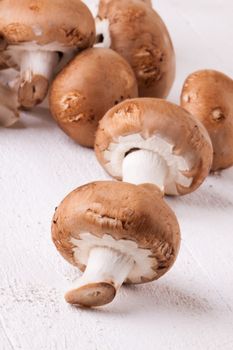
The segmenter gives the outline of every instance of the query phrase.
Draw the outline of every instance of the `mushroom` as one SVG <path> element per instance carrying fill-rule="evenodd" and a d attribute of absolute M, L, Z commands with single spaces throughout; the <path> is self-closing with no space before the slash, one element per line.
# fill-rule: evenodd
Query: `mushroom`
<path fill-rule="evenodd" d="M 94 1 L 87 0 L 83 1 L 88 5 L 93 15 L 96 19 L 97 46 L 109 47 L 123 56 L 129 63 L 132 67 L 137 78 L 139 89 L 139 96 L 144 97 L 156 97 L 165 98 L 169 93 L 175 77 L 175 54 L 169 33 L 164 23 L 158 14 L 146 3 L 140 0 L 98 0 Z"/>
<path fill-rule="evenodd" d="M 18 104 L 17 99 L 17 95 L 15 91 L 9 87 L 5 86 L 4 85 L 0 83 L 0 126 L 7 127 L 11 126 L 12 125 L 17 121 L 19 117 Z"/>
<path fill-rule="evenodd" d="M 150 0 L 140 0 L 143 2 L 152 7 L 152 1 Z"/>
<path fill-rule="evenodd" d="M 212 168 L 213 171 L 215 171 L 227 168 L 233 165 L 233 80 L 229 77 L 220 72 L 212 70 L 201 70 L 189 75 L 184 84 L 181 96 L 181 105 L 201 121 L 206 128 L 210 136 L 213 145 L 214 153 Z"/>
<path fill-rule="evenodd" d="M 0 62 L 4 62 L 4 66 L 14 67 L 20 71 L 20 77 L 18 93 L 18 98 L 20 105 L 26 108 L 31 108 L 44 100 L 47 94 L 50 79 L 52 78 L 54 71 L 62 56 L 64 63 L 70 55 L 75 52 L 92 46 L 95 40 L 95 25 L 93 17 L 87 7 L 81 1 L 71 0 L 68 3 L 62 0 L 49 0 L 39 1 L 23 0 L 19 1 L 15 0 L 2 0 L 0 3 Z"/>
<path fill-rule="evenodd" d="M 132 184 L 117 182 L 104 181 L 91 183 L 81 187 L 72 192 L 64 199 L 55 212 L 52 225 L 52 239 L 61 255 L 70 263 L 78 267 L 84 274 L 75 282 L 73 287 L 65 296 L 66 302 L 87 307 L 100 306 L 111 302 L 123 283 L 132 283 L 136 284 L 148 282 L 158 279 L 170 269 L 178 254 L 180 243 L 180 230 L 176 217 L 172 211 L 159 195 L 144 186 L 137 186 Z"/>
<path fill-rule="evenodd" d="M 50 96 L 50 107 L 53 116 L 63 130 L 75 141 L 84 146 L 93 147 L 94 143 L 95 134 L 99 121 L 110 108 L 123 100 L 127 98 L 137 97 L 138 93 L 137 85 L 135 76 L 129 64 L 119 55 L 115 52 L 109 49 L 99 48 L 91 48 L 76 56 L 58 75 L 52 84 Z"/>
<path fill-rule="evenodd" d="M 151 183 L 157 185 L 165 194 L 172 195 L 183 195 L 191 192 L 199 187 L 208 174 L 212 163 L 212 154 L 213 152 L 211 142 L 207 132 L 202 124 L 186 111 L 182 108 L 164 100 L 148 98 L 127 100 L 109 110 L 100 122 L 96 137 L 95 149 L 97 157 L 100 163 L 110 175 L 118 179 L 136 184 L 145 183 Z"/>

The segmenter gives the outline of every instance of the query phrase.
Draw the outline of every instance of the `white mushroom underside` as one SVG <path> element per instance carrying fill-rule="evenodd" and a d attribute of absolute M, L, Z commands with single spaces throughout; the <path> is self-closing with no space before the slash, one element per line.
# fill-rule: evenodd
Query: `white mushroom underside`
<path fill-rule="evenodd" d="M 65 53 L 68 52 L 73 51 L 73 48 L 68 47 L 64 44 L 54 41 L 50 43 L 44 45 L 40 45 L 35 42 L 37 41 L 32 41 L 28 42 L 21 43 L 18 45 L 9 45 L 7 48 L 6 52 L 11 51 L 22 51 L 26 50 L 31 51 L 41 50 L 48 51 L 53 51 L 51 52 L 57 51 Z"/>
<path fill-rule="evenodd" d="M 110 48 L 111 46 L 111 36 L 109 26 L 109 20 L 107 19 L 99 20 L 101 19 L 96 18 L 95 22 L 96 24 L 96 34 L 97 38 L 100 37 L 102 37 L 102 41 L 94 45 L 95 47 Z"/>
<path fill-rule="evenodd" d="M 182 172 L 189 171 L 191 167 L 188 160 L 181 156 L 175 155 L 173 153 L 174 145 L 170 144 L 159 135 L 155 135 L 145 140 L 139 133 L 126 136 L 121 136 L 115 142 L 110 144 L 108 148 L 104 153 L 104 159 L 108 162 L 105 166 L 107 170 L 112 176 L 122 178 L 123 176 L 123 162 L 126 154 L 131 150 L 136 149 L 147 150 L 158 154 L 163 159 L 164 159 L 167 165 L 167 171 L 164 185 L 165 193 L 173 195 L 178 195 L 177 191 L 176 184 L 182 185 L 184 187 L 188 187 L 192 184 L 193 178 L 189 178 L 183 175 Z M 144 179 L 148 175 L 149 179 L 152 174 L 145 174 Z"/>
<path fill-rule="evenodd" d="M 101 36 L 102 36 L 103 40 L 103 41 L 94 45 L 96 47 L 110 48 L 111 46 L 111 37 L 110 32 L 109 21 L 108 19 L 104 19 L 102 20 L 97 17 L 98 16 L 99 6 L 100 0 L 83 0 L 83 1 L 87 6 L 95 19 L 96 27 L 96 34 L 97 38 Z"/>
<path fill-rule="evenodd" d="M 97 17 L 99 8 L 100 0 L 82 0 L 83 3 L 88 7 L 92 14 L 95 19 Z"/>
<path fill-rule="evenodd" d="M 22 55 L 21 56 L 21 77 L 26 81 L 27 81 L 31 82 L 33 75 L 40 75 L 48 79 L 48 80 L 52 77 L 53 73 L 54 70 L 58 63 L 58 54 L 55 52 L 40 50 L 36 50 L 38 51 L 24 51 Z"/>
<path fill-rule="evenodd" d="M 123 254 L 118 250 L 113 249 L 108 247 L 102 247 L 94 246 L 90 251 L 87 265 L 85 271 L 81 277 L 77 280 L 75 282 L 72 289 L 76 289 L 94 283 L 108 283 L 114 285 L 115 289 L 119 289 L 133 268 L 134 264 L 134 260 L 130 256 Z"/>
<path fill-rule="evenodd" d="M 128 240 L 116 240 L 111 236 L 107 234 L 100 238 L 91 234 L 91 233 L 86 232 L 79 235 L 80 239 L 71 238 L 70 242 L 75 246 L 73 249 L 75 262 L 76 261 L 84 265 L 87 265 L 88 260 L 90 252 L 93 248 L 98 247 L 103 247 L 107 248 L 112 249 L 119 252 L 125 256 L 134 260 L 134 264 L 127 277 L 134 283 L 140 283 L 145 278 L 150 279 L 156 277 L 156 272 L 151 268 L 156 266 L 156 259 L 149 256 L 153 253 L 147 249 L 143 249 L 139 248 L 135 242 Z"/>
<path fill-rule="evenodd" d="M 68 47 L 60 43 L 56 42 L 52 42 L 48 44 L 44 45 L 40 45 L 33 41 L 31 42 L 22 43 L 19 45 L 9 45 L 6 51 L 5 52 L 5 57 L 9 57 L 8 62 L 9 65 L 15 65 L 19 67 L 20 67 L 22 60 L 23 62 L 23 57 L 25 54 L 25 52 L 30 52 L 33 56 L 33 53 L 40 52 L 55 53 L 59 52 L 63 53 L 62 61 L 58 64 L 60 69 L 72 58 L 76 51 L 72 48 L 68 48 Z M 49 54 L 48 57 L 50 57 Z"/>

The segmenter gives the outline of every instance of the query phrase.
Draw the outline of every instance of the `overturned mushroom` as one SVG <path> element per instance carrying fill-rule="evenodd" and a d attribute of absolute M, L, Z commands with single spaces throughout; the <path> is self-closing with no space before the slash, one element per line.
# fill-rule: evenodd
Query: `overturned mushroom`
<path fill-rule="evenodd" d="M 220 72 L 212 70 L 201 70 L 190 75 L 186 80 L 184 84 L 181 96 L 181 105 L 201 121 L 206 128 L 210 136 L 213 145 L 214 153 L 212 169 L 214 171 L 227 168 L 233 165 L 233 80 L 229 77 Z"/>
<path fill-rule="evenodd" d="M 97 0 L 93 1 L 87 0 L 83 2 L 89 5 L 91 12 L 96 19 L 97 45 L 111 48 L 123 56 L 131 65 L 136 75 L 139 87 L 139 95 L 143 97 L 156 97 L 165 98 L 168 94 L 174 81 L 175 73 L 175 56 L 173 46 L 167 29 L 164 23 L 158 14 L 147 4 L 140 0 Z"/>
<path fill-rule="evenodd" d="M 52 225 L 52 238 L 58 250 L 64 258 L 84 272 L 83 276 L 75 282 L 74 286 L 65 296 L 67 302 L 88 307 L 104 305 L 112 301 L 123 283 L 143 283 L 152 281 L 159 278 L 167 272 L 173 264 L 177 256 L 180 243 L 180 232 L 178 223 L 174 214 L 161 197 L 144 186 L 138 186 L 125 183 L 104 181 L 92 183 L 81 187 L 70 193 L 63 201 L 55 212 Z"/>
<path fill-rule="evenodd" d="M 4 85 L 0 83 L 0 126 L 7 127 L 11 126 L 12 125 L 17 121 L 19 117 L 18 104 L 17 99 L 17 95 L 15 91 L 9 87 L 5 86 Z"/>
<path fill-rule="evenodd" d="M 87 7 L 81 1 L 71 0 L 68 3 L 62 0 L 51 0 L 37 1 L 23 0 L 19 1 L 13 0 L 2 0 L 0 3 L 0 62 L 6 66 L 13 67 L 20 71 L 20 78 L 18 94 L 19 103 L 26 108 L 30 108 L 43 101 L 47 94 L 49 82 L 62 56 L 65 61 L 73 53 L 91 46 L 94 42 L 95 38 L 95 26 L 93 18 Z"/>
<path fill-rule="evenodd" d="M 100 122 L 96 137 L 95 149 L 98 160 L 109 174 L 118 179 L 136 184 L 145 183 L 151 183 L 156 185 L 168 195 L 183 195 L 191 192 L 198 188 L 208 174 L 212 163 L 212 147 L 210 139 L 207 132 L 200 122 L 190 115 L 187 111 L 182 108 L 164 100 L 145 98 L 143 99 L 134 99 L 125 101 L 109 110 Z"/>
<path fill-rule="evenodd" d="M 120 102 L 128 98 L 136 97 L 138 93 L 136 79 L 132 70 L 128 63 L 119 55 L 115 52 L 109 49 L 99 48 L 92 48 L 81 53 L 66 66 L 58 75 L 52 84 L 50 96 L 50 107 L 53 116 L 60 126 L 70 137 L 83 146 L 93 147 L 95 134 L 99 121 L 110 108 Z"/>

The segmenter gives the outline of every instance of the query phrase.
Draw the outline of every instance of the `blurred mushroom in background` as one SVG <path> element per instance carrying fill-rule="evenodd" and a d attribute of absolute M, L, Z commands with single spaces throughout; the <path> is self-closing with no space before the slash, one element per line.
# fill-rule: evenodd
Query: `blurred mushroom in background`
<path fill-rule="evenodd" d="M 224 169 L 233 166 L 233 81 L 231 78 L 220 72 L 212 70 L 200 70 L 188 76 L 184 84 L 181 95 L 181 105 L 203 123 L 209 134 L 213 145 L 214 153 L 212 168 L 213 171 Z"/>
<path fill-rule="evenodd" d="M 135 76 L 130 66 L 124 58 L 111 49 L 99 48 L 91 48 L 78 55 L 60 72 L 52 83 L 50 95 L 50 107 L 52 115 L 64 132 L 68 134 L 71 138 L 80 144 L 87 147 L 94 147 L 95 133 L 98 126 L 98 122 L 111 107 L 128 98 L 138 97 L 138 90 Z"/>
<path fill-rule="evenodd" d="M 138 83 L 140 97 L 151 97 L 166 98 L 169 93 L 175 78 L 175 54 L 171 39 L 165 24 L 159 15 L 146 3 L 140 0 L 83 0 L 89 7 L 93 15 L 96 20 L 97 46 L 106 47 L 113 49 L 125 58 L 134 70 Z"/>
<path fill-rule="evenodd" d="M 56 69 L 61 69 L 74 54 L 93 45 L 95 40 L 95 24 L 92 15 L 86 6 L 81 1 L 71 0 L 68 3 L 61 0 L 49 0 L 41 2 L 33 2 L 29 0 L 23 0 L 19 1 L 11 0 L 2 0 L 0 3 L 0 69 L 11 67 L 19 71 L 18 89 L 17 93 L 20 106 L 27 109 L 32 108 L 44 100 L 48 92 L 50 80 L 54 75 Z"/>

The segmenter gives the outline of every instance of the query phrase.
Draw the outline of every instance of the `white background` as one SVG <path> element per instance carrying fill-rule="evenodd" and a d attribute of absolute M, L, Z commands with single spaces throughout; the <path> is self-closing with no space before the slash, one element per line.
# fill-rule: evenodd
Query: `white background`
<path fill-rule="evenodd" d="M 96 161 L 93 151 L 81 148 L 66 137 L 58 128 L 45 110 L 39 109 L 32 115 L 25 115 L 18 126 L 8 130 L 0 129 L 0 302 L 0 350 L 12 349 L 35 350 L 39 349 L 118 350 L 164 349 L 233 350 L 233 168 L 216 176 L 212 175 L 196 193 L 182 198 L 166 199 L 178 216 L 182 232 L 182 246 L 177 262 L 172 270 L 158 282 L 139 286 L 123 287 L 115 302 L 97 311 L 74 309 L 63 301 L 63 293 L 79 273 L 59 256 L 50 240 L 50 221 L 55 207 L 68 192 L 82 184 L 107 177 Z M 215 68 L 233 77 L 232 61 L 233 57 L 232 23 L 233 5 L 232 0 L 156 0 L 155 6 L 167 24 L 174 42 L 177 56 L 177 79 L 169 99 L 178 103 L 182 84 L 186 76 L 194 70 L 204 68 Z"/>

